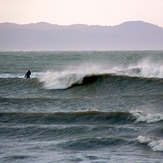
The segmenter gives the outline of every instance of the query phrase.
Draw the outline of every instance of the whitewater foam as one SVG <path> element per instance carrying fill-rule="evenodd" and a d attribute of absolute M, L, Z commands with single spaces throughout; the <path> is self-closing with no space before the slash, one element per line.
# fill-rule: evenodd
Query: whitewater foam
<path fill-rule="evenodd" d="M 131 114 L 136 118 L 136 122 L 144 122 L 151 123 L 158 122 L 163 120 L 163 114 L 161 113 L 152 114 L 143 112 L 141 111 L 131 111 Z"/>
<path fill-rule="evenodd" d="M 12 73 L 14 74 L 8 73 L 2 73 L 1 75 L 0 73 L 0 78 L 24 78 L 24 74 L 18 73 L 19 74 L 14 73 L 16 74 Z"/>
<path fill-rule="evenodd" d="M 142 144 L 146 144 L 154 151 L 163 151 L 163 139 L 155 137 L 144 136 L 140 136 L 137 138 L 138 142 L 140 142 Z"/>
<path fill-rule="evenodd" d="M 0 76 L 0 78 L 21 78 L 19 79 L 24 78 L 25 74 L 26 73 L 1 73 Z M 37 78 L 42 75 L 42 72 L 32 72 L 31 76 L 29 77 L 32 78 Z"/>

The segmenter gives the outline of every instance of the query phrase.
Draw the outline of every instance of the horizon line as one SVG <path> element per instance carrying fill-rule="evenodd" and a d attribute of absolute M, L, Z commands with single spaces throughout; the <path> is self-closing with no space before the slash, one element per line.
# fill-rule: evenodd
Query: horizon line
<path fill-rule="evenodd" d="M 54 24 L 49 22 L 43 21 L 25 23 L 10 22 L 6 21 L 7 22 L 0 22 L 0 24 L 6 24 L 4 23 L 8 24 L 6 23 L 10 24 L 21 25 L 40 24 L 38 23 L 42 24 L 41 23 L 52 25 L 64 26 L 68 26 L 78 25 L 91 26 L 97 26 L 108 27 L 112 27 L 120 25 L 125 23 L 134 22 L 140 22 L 149 24 L 157 26 L 163 28 L 163 26 L 160 26 L 160 25 L 145 21 L 141 20 L 127 20 L 129 21 L 125 21 L 118 24 L 113 25 L 109 25 L 95 24 L 86 24 L 80 23 L 66 24 L 56 24 L 56 23 Z"/>

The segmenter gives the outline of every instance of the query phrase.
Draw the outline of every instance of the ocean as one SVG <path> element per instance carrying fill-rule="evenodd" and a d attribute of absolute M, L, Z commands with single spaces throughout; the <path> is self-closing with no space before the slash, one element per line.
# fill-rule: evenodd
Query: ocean
<path fill-rule="evenodd" d="M 10 52 L 1 52 L 0 53 L 0 162 L 3 163 L 104 163 L 163 163 L 163 51 L 70 51 Z M 29 69 L 31 72 L 31 79 L 25 79 L 24 75 Z"/>

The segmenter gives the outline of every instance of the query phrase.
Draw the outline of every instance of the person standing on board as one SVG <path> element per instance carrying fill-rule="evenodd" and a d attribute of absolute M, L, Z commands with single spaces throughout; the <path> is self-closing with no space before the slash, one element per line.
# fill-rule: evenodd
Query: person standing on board
<path fill-rule="evenodd" d="M 29 69 L 25 75 L 25 78 L 30 78 L 31 72 Z"/>

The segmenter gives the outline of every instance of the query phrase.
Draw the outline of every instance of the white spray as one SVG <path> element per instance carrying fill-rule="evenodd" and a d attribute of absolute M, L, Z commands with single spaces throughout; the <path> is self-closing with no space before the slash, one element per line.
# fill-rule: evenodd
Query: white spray
<path fill-rule="evenodd" d="M 112 65 L 100 65 L 96 63 L 92 64 L 86 64 L 75 67 L 68 68 L 65 70 L 60 72 L 58 71 L 48 71 L 39 76 L 39 81 L 43 82 L 45 88 L 48 89 L 66 89 L 76 84 L 81 84 L 85 76 L 89 76 L 107 74 L 118 75 L 122 75 L 134 77 L 156 78 L 163 78 L 163 67 L 161 63 L 157 63 L 152 61 L 149 57 L 140 61 L 136 64 L 129 64 L 128 66 Z"/>

